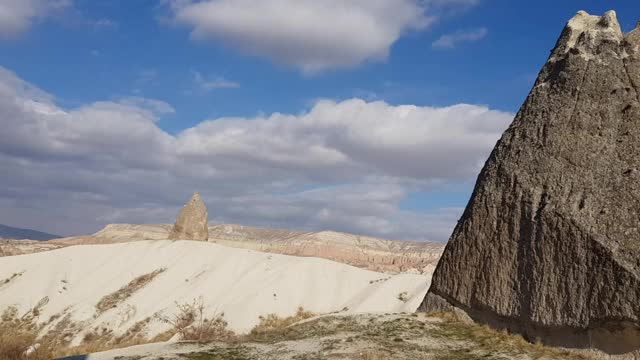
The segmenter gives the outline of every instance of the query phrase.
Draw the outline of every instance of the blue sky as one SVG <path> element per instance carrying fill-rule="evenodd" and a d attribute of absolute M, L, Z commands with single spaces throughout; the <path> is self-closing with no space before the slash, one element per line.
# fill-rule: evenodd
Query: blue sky
<path fill-rule="evenodd" d="M 328 228 L 385 237 L 444 240 L 465 204 L 482 161 L 524 99 L 567 20 L 582 8 L 594 15 L 615 8 L 623 31 L 631 30 L 640 16 L 640 4 L 633 1 L 542 1 L 528 2 L 500 0 L 377 0 L 389 15 L 359 0 L 354 0 L 346 10 L 334 0 L 326 1 L 320 15 L 311 17 L 314 26 L 295 23 L 301 11 L 319 11 L 312 5 L 287 6 L 288 0 L 263 2 L 274 6 L 256 15 L 250 0 L 175 1 L 0 0 L 0 10 L 15 11 L 12 18 L 0 15 L 0 65 L 8 72 L 4 80 L 16 94 L 16 80 L 47 93 L 43 102 L 56 111 L 72 113 L 85 108 L 94 111 L 97 103 L 126 104 L 133 113 L 143 108 L 150 120 L 141 136 L 146 141 L 154 136 L 175 141 L 187 137 L 184 130 L 223 118 L 235 118 L 219 131 L 260 131 L 261 126 L 245 125 L 253 118 L 263 119 L 267 126 L 286 121 L 273 118 L 274 112 L 297 118 L 285 131 L 311 137 L 339 117 L 341 130 L 351 128 L 349 115 L 331 113 L 342 107 L 346 112 L 365 111 L 360 104 L 342 102 L 354 99 L 364 102 L 367 115 L 379 100 L 392 110 L 404 104 L 437 110 L 461 103 L 477 107 L 455 116 L 488 121 L 479 145 L 437 149 L 437 136 L 429 142 L 408 138 L 409 148 L 395 147 L 398 137 L 386 138 L 384 118 L 369 140 L 399 154 L 383 163 L 386 153 L 369 160 L 378 150 L 367 144 L 360 149 L 331 132 L 323 134 L 322 144 L 340 141 L 341 155 L 348 156 L 353 167 L 304 170 L 279 158 L 270 167 L 254 166 L 257 160 L 226 152 L 230 145 L 205 150 L 212 138 L 180 147 L 199 147 L 204 158 L 236 159 L 235 166 L 261 168 L 244 176 L 265 176 L 268 184 L 250 183 L 242 190 L 234 190 L 235 180 L 165 179 L 164 188 L 149 190 L 139 182 L 154 180 L 154 176 L 181 173 L 168 165 L 158 165 L 155 175 L 95 186 L 65 178 L 47 192 L 61 199 L 92 198 L 68 203 L 68 214 L 49 214 L 44 200 L 30 200 L 21 193 L 29 187 L 17 183 L 4 185 L 15 190 L 0 195 L 0 222 L 69 234 L 92 231 L 109 221 L 168 222 L 187 193 L 211 185 L 230 189 L 227 193 L 211 192 L 208 202 L 215 220 L 256 225 L 315 229 Z M 80 160 L 60 159 L 47 149 L 45 160 L 30 158 L 32 151 L 4 146 L 4 157 L 15 166 L 21 161 L 37 162 L 44 169 L 62 163 L 71 173 L 87 173 L 99 157 L 103 162 L 105 147 L 126 147 L 132 143 L 119 133 L 102 132 L 91 146 L 68 145 L 74 151 L 96 151 L 95 157 Z M 365 208 L 351 207 L 346 202 L 337 209 L 315 198 L 317 192 L 339 197 L 372 188 L 376 188 L 355 201 Z M 316 209 L 304 217 L 291 217 L 269 208 L 269 202 Z M 380 213 L 368 214 L 366 198 L 385 191 Z M 450 120 L 428 131 L 443 131 L 442 142 L 454 144 L 461 134 L 445 128 Z M 306 115 L 313 121 L 322 118 L 322 123 L 300 131 L 295 123 Z M 215 200 L 237 203 L 238 211 L 220 210 L 216 219 Z M 137 167 L 119 159 L 113 168 L 130 175 Z M 278 147 L 263 139 L 252 150 L 268 153 Z M 385 29 L 371 35 L 362 30 L 369 20 Z M 265 204 L 249 212 L 244 202 L 252 196 Z M 446 170 L 448 160 L 464 164 L 466 170 Z M 57 174 L 33 172 L 20 176 L 43 179 Z M 316 107 L 321 98 L 331 102 L 326 114 Z M 85 120 L 85 114 L 73 121 L 104 124 L 110 120 Z M 0 122 L 10 123 L 8 108 L 2 108 Z M 136 190 L 137 204 L 120 195 Z M 440 167 L 444 170 L 431 173 L 412 169 Z M 29 215 L 52 220 L 22 221 Z M 79 218 L 83 205 L 94 210 Z M 340 23 L 344 12 L 355 16 Z M 52 133 L 42 135 L 53 144 Z M 287 145 L 283 151 L 295 151 L 296 147 Z M 262 26 L 263 30 L 251 33 L 249 29 Z M 220 169 L 210 163 L 212 174 Z M 400 230 L 414 225 L 415 231 Z M 482 109 L 489 115 L 475 114 Z"/>

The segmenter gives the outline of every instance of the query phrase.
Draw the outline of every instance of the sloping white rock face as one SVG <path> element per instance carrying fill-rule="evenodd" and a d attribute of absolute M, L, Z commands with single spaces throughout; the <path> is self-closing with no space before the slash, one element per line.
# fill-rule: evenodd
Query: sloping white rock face
<path fill-rule="evenodd" d="M 78 325 L 74 337 L 77 344 L 86 332 L 97 327 L 111 329 L 117 334 L 123 333 L 134 324 L 160 313 L 171 314 L 177 311 L 176 303 L 187 303 L 201 297 L 208 317 L 222 311 L 232 330 L 245 333 L 258 323 L 258 316 L 273 313 L 283 316 L 293 315 L 300 306 L 315 313 L 326 313 L 348 309 L 345 313 L 415 311 L 428 289 L 430 276 L 408 274 L 392 275 L 378 273 L 323 259 L 280 255 L 226 247 L 213 243 L 193 241 L 136 241 L 106 245 L 79 245 L 46 252 L 0 258 L 0 312 L 11 306 L 17 306 L 21 314 L 41 303 L 39 322 L 44 322 L 54 315 L 70 314 L 70 319 Z M 100 300 L 126 286 L 134 279 L 164 269 L 143 287 L 105 311 L 99 312 L 96 306 Z M 157 321 L 149 321 L 147 335 L 151 337 L 168 329 L 167 325 Z M 49 327 L 57 325 L 55 320 Z"/>
<path fill-rule="evenodd" d="M 399 241 L 393 241 L 332 231 L 304 232 L 253 227 L 233 224 L 209 225 L 209 241 L 230 247 L 241 248 L 285 255 L 319 257 L 378 272 L 393 273 L 408 273 L 431 274 L 445 247 L 446 243 Z M 172 225 L 153 225 L 111 224 L 92 236 L 95 240 L 87 239 L 64 239 L 56 242 L 67 244 L 111 243 L 139 240 L 156 240 L 167 239 Z"/>

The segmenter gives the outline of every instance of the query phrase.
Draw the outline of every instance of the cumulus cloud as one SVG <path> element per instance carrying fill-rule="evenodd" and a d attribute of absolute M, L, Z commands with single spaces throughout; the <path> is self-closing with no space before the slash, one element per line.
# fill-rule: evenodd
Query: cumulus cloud
<path fill-rule="evenodd" d="M 28 30 L 34 22 L 45 18 L 56 12 L 71 6 L 71 0 L 4 0 L 0 2 L 0 39 L 5 38 L 11 38 Z"/>
<path fill-rule="evenodd" d="M 392 105 L 355 99 L 338 102 L 329 100 L 318 101 L 308 112 L 294 115 L 277 113 L 267 116 L 210 119 L 172 136 L 157 126 L 158 117 L 175 110 L 169 105 L 156 100 L 137 98 L 92 103 L 69 110 L 58 106 L 51 95 L 18 78 L 15 74 L 0 68 L 0 167 L 4 170 L 0 182 L 0 218 L 13 225 L 32 227 L 64 234 L 95 231 L 107 222 L 171 222 L 182 203 L 197 189 L 205 197 L 213 221 L 299 229 L 331 229 L 388 238 L 445 240 L 461 209 L 441 209 L 424 213 L 402 210 L 399 203 L 414 191 L 422 191 L 472 179 L 513 115 L 480 106 L 462 104 L 442 108 Z"/>
<path fill-rule="evenodd" d="M 459 43 L 469 42 L 473 42 L 478 41 L 482 39 L 488 34 L 488 30 L 483 27 L 475 29 L 467 30 L 462 30 L 449 34 L 443 35 L 431 44 L 434 48 L 449 49 L 455 48 Z"/>
<path fill-rule="evenodd" d="M 430 1 L 406 0 L 321 0 L 217 0 L 189 1 L 181 0 L 168 2 L 174 21 L 190 28 L 192 38 L 199 40 L 215 40 L 248 54 L 267 58 L 277 63 L 298 68 L 307 73 L 312 73 L 333 68 L 353 67 L 366 61 L 379 61 L 387 58 L 391 45 L 403 34 L 409 31 L 425 29 L 436 18 L 425 14 Z M 452 2 L 439 0 L 444 3 Z"/>

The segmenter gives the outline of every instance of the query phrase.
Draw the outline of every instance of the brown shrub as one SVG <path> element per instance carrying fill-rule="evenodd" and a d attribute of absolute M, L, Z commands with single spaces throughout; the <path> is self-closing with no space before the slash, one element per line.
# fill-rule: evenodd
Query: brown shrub
<path fill-rule="evenodd" d="M 32 322 L 27 322 L 23 321 L 17 316 L 18 312 L 17 307 L 9 307 L 2 313 L 0 325 L 0 360 L 48 360 L 53 357 L 50 344 L 44 342 L 39 344 L 36 341 L 38 329 Z"/>
<path fill-rule="evenodd" d="M 204 306 L 201 299 L 195 300 L 192 303 L 176 304 L 178 311 L 175 315 L 169 316 L 157 315 L 159 320 L 172 326 L 172 332 L 179 335 L 182 340 L 201 341 L 199 342 L 212 341 L 227 341 L 235 339 L 236 335 L 232 331 L 228 329 L 228 323 L 224 319 L 224 313 L 218 314 L 212 319 L 206 318 L 204 312 Z"/>
<path fill-rule="evenodd" d="M 298 322 L 315 316 L 315 314 L 305 310 L 301 307 L 299 307 L 294 315 L 282 318 L 273 313 L 266 316 L 259 316 L 260 322 L 251 331 L 249 335 L 250 338 L 262 338 L 271 333 L 278 332 Z"/>

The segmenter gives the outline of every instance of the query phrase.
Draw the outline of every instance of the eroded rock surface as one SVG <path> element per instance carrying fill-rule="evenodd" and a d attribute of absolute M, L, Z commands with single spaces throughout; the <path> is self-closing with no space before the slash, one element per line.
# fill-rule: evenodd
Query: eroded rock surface
<path fill-rule="evenodd" d="M 308 232 L 294 232 L 283 230 L 263 229 L 237 225 L 217 225 L 209 228 L 210 238 L 220 244 L 232 247 L 240 247 L 259 251 L 298 256 L 319 257 L 375 271 L 390 273 L 404 273 L 431 274 L 440 257 L 445 244 L 430 242 L 393 241 L 332 231 Z"/>
<path fill-rule="evenodd" d="M 67 245 L 58 244 L 51 241 L 27 240 L 12 240 L 0 239 L 0 257 L 20 255 L 54 250 L 65 246 Z"/>
<path fill-rule="evenodd" d="M 199 194 L 195 193 L 186 205 L 182 208 L 170 233 L 169 234 L 168 239 L 177 240 L 193 240 L 208 241 L 208 214 L 207 209 Z"/>
<path fill-rule="evenodd" d="M 579 12 L 566 26 L 525 103 L 494 149 L 478 178 L 471 200 L 455 229 L 435 272 L 431 288 L 421 308 L 428 311 L 454 307 L 465 312 L 474 320 L 521 333 L 530 340 L 577 348 L 597 348 L 611 354 L 631 353 L 640 349 L 640 29 L 623 36 L 614 11 L 601 17 Z"/>

